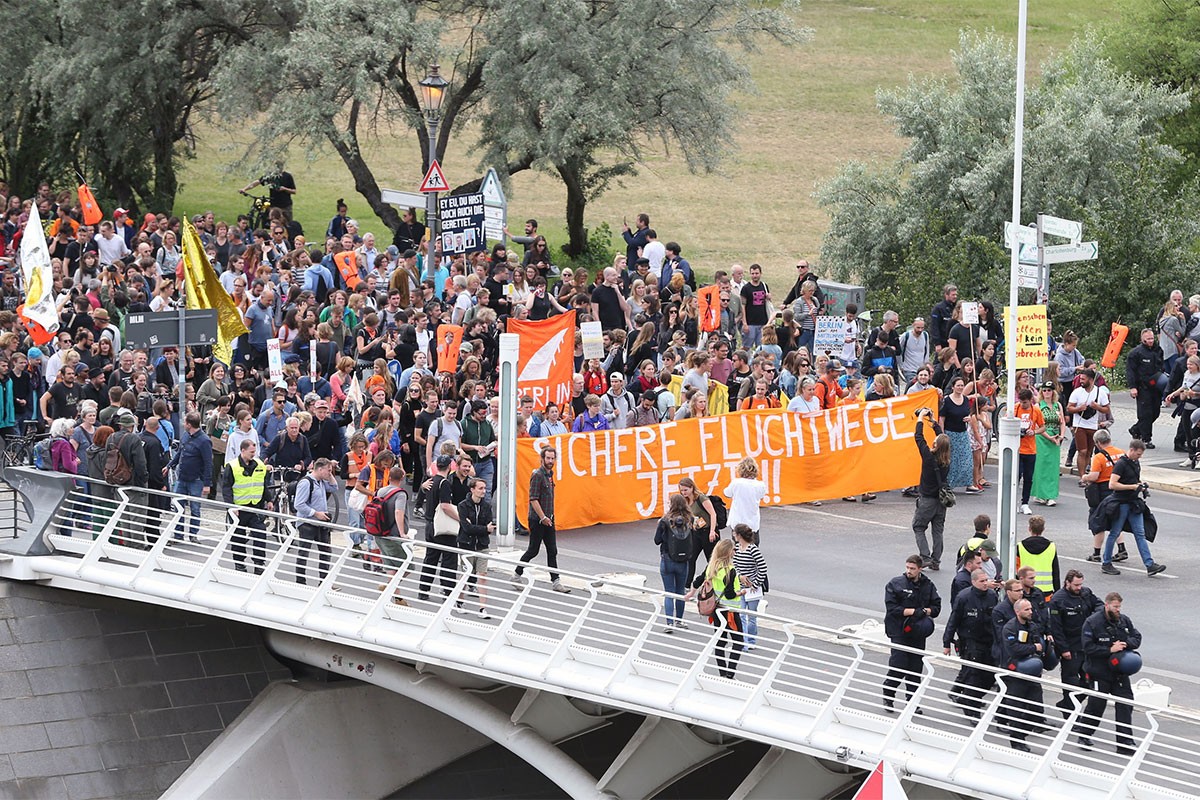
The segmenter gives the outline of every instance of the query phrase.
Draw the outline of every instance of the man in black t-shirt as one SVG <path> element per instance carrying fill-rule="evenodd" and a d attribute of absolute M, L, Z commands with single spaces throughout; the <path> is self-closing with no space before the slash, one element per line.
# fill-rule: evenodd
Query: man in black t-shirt
<path fill-rule="evenodd" d="M 600 321 L 603 330 L 626 330 L 630 328 L 628 304 L 618 288 L 619 274 L 614 267 L 605 268 L 602 274 L 602 283 L 593 290 L 591 296 L 592 317 Z"/>
<path fill-rule="evenodd" d="M 740 293 L 742 300 L 742 317 L 743 347 L 749 350 L 760 346 L 762 329 L 768 323 L 767 306 L 770 299 L 769 287 L 761 280 L 762 268 L 757 264 L 752 264 L 750 268 L 751 281 L 743 286 Z"/>
<path fill-rule="evenodd" d="M 418 600 L 427 601 L 435 577 L 439 573 L 444 595 L 449 595 L 454 585 L 456 573 L 456 554 L 452 549 L 457 543 L 458 519 L 453 480 L 459 469 L 459 456 L 438 455 L 434 463 L 437 474 L 421 487 L 427 489 L 428 495 L 425 507 L 425 540 L 439 547 L 426 547 L 419 584 Z M 467 462 L 469 471 L 470 459 L 462 459 Z"/>
<path fill-rule="evenodd" d="M 61 367 L 58 374 L 60 380 L 53 385 L 41 398 L 41 411 L 44 419 L 51 420 L 63 418 L 68 419 L 76 419 L 78 415 L 78 407 L 83 398 L 82 393 L 82 387 L 77 383 L 75 367 Z"/>
<path fill-rule="evenodd" d="M 1117 511 L 1111 520 L 1112 524 L 1104 545 L 1101 570 L 1106 574 L 1117 575 L 1121 573 L 1112 564 L 1114 544 L 1128 521 L 1149 577 L 1165 571 L 1166 567 L 1154 561 L 1145 537 L 1143 502 L 1138 496 L 1142 489 L 1139 461 L 1146 449 L 1145 443 L 1139 439 L 1133 439 L 1125 453 L 1114 464 L 1109 486 L 1117 503 Z"/>
<path fill-rule="evenodd" d="M 425 467 L 426 437 L 432 424 L 440 415 L 439 408 L 439 399 L 437 393 L 430 391 L 424 397 L 424 407 L 415 415 L 413 439 L 417 451 L 412 456 L 413 478 L 413 486 L 417 495 L 415 499 L 414 510 L 423 514 L 425 495 L 423 487 L 425 480 Z"/>

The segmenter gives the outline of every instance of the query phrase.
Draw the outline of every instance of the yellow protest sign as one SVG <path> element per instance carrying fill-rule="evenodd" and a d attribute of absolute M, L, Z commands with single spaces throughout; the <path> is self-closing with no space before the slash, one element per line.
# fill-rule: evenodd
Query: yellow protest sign
<path fill-rule="evenodd" d="M 1047 367 L 1049 359 L 1048 336 L 1048 320 L 1047 305 L 1023 305 L 1017 307 L 1017 319 L 1015 332 L 1006 332 L 1007 350 L 1017 369 L 1040 369 Z M 1009 309 L 1005 307 L 1002 322 L 1007 329 Z"/>

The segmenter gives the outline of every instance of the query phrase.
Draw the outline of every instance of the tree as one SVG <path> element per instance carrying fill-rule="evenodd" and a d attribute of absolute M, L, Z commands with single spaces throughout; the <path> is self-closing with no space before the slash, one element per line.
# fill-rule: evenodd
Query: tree
<path fill-rule="evenodd" d="M 37 36 L 12 36 L 14 59 L 8 66 L 12 79 L 3 90 L 8 108 L 17 110 L 2 125 L 7 174 L 28 191 L 36 181 L 84 174 L 110 202 L 132 208 L 140 204 L 170 211 L 178 185 L 176 167 L 191 147 L 190 124 L 193 112 L 212 97 L 209 77 L 220 53 L 233 42 L 251 39 L 264 27 L 278 24 L 274 5 L 237 0 L 179 0 L 154 6 L 154 24 L 142 24 L 148 10 L 143 0 L 86 0 L 53 4 L 37 0 L 9 9 L 13 18 L 40 19 Z"/>
<path fill-rule="evenodd" d="M 586 239 L 582 222 L 586 204 L 619 177 L 631 174 L 643 140 L 654 136 L 677 144 L 694 167 L 712 169 L 730 143 L 733 113 L 724 102 L 734 83 L 747 80 L 744 68 L 720 46 L 725 43 L 750 46 L 759 33 L 799 39 L 784 8 L 759 9 L 753 0 L 738 0 L 726 5 L 690 0 L 667 4 L 638 0 L 458 0 L 419 4 L 394 0 L 333 0 L 299 5 L 296 19 L 283 28 L 231 49 L 223 58 L 216 81 L 223 91 L 239 91 L 251 98 L 237 117 L 257 119 L 254 163 L 269 164 L 292 142 L 302 142 L 314 153 L 331 146 L 348 167 L 357 189 L 381 220 L 393 230 L 400 224 L 396 210 L 382 201 L 374 168 L 362 152 L 368 137 L 405 133 L 418 137 L 426 168 L 430 157 L 416 86 L 427 65 L 439 59 L 452 83 L 446 97 L 435 155 L 441 159 L 451 136 L 470 120 L 479 118 L 483 131 L 480 166 L 495 166 L 504 178 L 533 166 L 558 174 L 567 186 L 572 251 L 580 252 Z M 454 189 L 455 193 L 478 188 L 475 180 Z"/>
<path fill-rule="evenodd" d="M 1170 1 L 1132 5 L 1107 27 L 1105 50 L 1117 68 L 1140 79 L 1187 93 L 1192 101 L 1186 108 L 1163 120 L 1164 139 L 1185 154 L 1187 160 L 1180 168 L 1181 178 L 1194 176 L 1200 168 L 1200 46 L 1200 2 L 1196 0 L 1172 0 Z"/>
<path fill-rule="evenodd" d="M 1108 321 L 1153 319 L 1153 309 L 1164 301 L 1165 287 L 1200 277 L 1193 255 L 1198 234 L 1195 187 L 1168 189 L 1181 153 L 1161 141 L 1162 122 L 1187 104 L 1184 94 L 1123 75 L 1103 57 L 1100 39 L 1086 36 L 1042 65 L 1041 80 L 1030 85 L 1027 95 L 1022 219 L 1029 222 L 1037 212 L 1083 220 L 1087 237 L 1100 240 L 1100 260 L 1051 267 L 1051 307 L 1057 331 L 1070 327 L 1090 337 L 1089 346 L 1105 341 Z M 837 277 L 861 279 L 872 292 L 907 300 L 906 314 L 925 313 L 949 270 L 978 295 L 1002 300 L 1008 283 L 1009 256 L 1000 246 L 1004 221 L 1011 217 L 1012 135 L 1015 60 L 1010 43 L 993 34 L 963 33 L 954 59 L 957 79 L 912 80 L 906 88 L 878 93 L 879 109 L 892 117 L 910 145 L 897 163 L 872 166 L 850 162 L 818 190 L 817 199 L 833 215 L 822 250 L 826 268 Z"/>
<path fill-rule="evenodd" d="M 548 5 L 542 0 L 510 0 L 500 5 L 489 29 L 496 38 L 483 75 L 489 101 L 482 117 L 485 162 L 530 161 L 541 170 L 557 174 L 566 186 L 567 254 L 579 255 L 588 240 L 584 222 L 586 204 L 600 195 L 615 181 L 635 174 L 645 144 L 656 139 L 668 147 L 676 144 L 692 170 L 714 170 L 731 147 L 736 111 L 728 96 L 737 88 L 750 89 L 750 75 L 730 46 L 752 49 L 763 35 L 791 42 L 803 40 L 809 32 L 797 30 L 786 10 L 762 8 L 747 0 L 718 4 L 705 0 L 681 0 L 668 4 L 650 0 L 576 2 L 563 0 Z"/>

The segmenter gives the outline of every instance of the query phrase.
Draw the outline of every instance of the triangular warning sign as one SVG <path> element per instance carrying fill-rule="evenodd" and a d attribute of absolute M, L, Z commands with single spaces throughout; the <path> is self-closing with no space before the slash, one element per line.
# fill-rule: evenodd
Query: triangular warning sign
<path fill-rule="evenodd" d="M 899 780 L 891 766 L 886 761 L 881 761 L 870 775 L 856 794 L 853 800 L 907 800 L 907 796 L 904 791 Z"/>
<path fill-rule="evenodd" d="M 432 162 L 420 186 L 419 191 L 423 193 L 448 191 L 450 188 L 438 161 L 435 158 Z"/>

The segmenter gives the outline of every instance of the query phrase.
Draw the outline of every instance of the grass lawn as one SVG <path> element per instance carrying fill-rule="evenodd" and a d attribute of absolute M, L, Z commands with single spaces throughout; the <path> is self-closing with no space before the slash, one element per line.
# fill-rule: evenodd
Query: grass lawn
<path fill-rule="evenodd" d="M 792 278 L 794 258 L 817 256 L 828 219 L 811 197 L 814 187 L 847 160 L 894 159 L 904 145 L 875 107 L 875 90 L 903 85 L 910 75 L 946 74 L 951 70 L 950 56 L 961 28 L 993 29 L 1016 38 L 1017 4 L 978 0 L 879 0 L 870 4 L 846 0 L 808 0 L 798 15 L 798 23 L 816 30 L 812 42 L 795 48 L 769 43 L 748 58 L 758 92 L 733 98 L 742 113 L 736 148 L 717 175 L 692 175 L 682 158 L 651 142 L 638 174 L 588 206 L 589 227 L 607 221 L 619 239 L 621 219 L 646 211 L 662 240 L 679 240 L 686 256 L 702 274 L 736 263 L 762 262 L 768 279 L 783 288 Z M 176 211 L 191 214 L 213 208 L 220 218 L 232 219 L 247 206 L 236 192 L 251 176 L 227 166 L 236 156 L 237 132 L 200 129 L 197 157 L 184 166 Z M 344 197 L 364 230 L 383 231 L 383 226 L 356 193 L 341 160 L 330 152 L 309 163 L 298 149 L 287 166 L 297 179 L 296 214 L 312 239 L 323 234 L 338 197 Z M 1030 4 L 1028 60 L 1032 76 L 1048 53 L 1066 47 L 1075 33 L 1109 20 L 1118 10 L 1119 0 L 1036 0 Z M 536 217 L 553 248 L 563 243 L 565 191 L 556 177 L 532 171 L 516 175 L 508 192 L 510 228 L 519 231 L 524 218 Z M 401 132 L 394 138 L 373 143 L 368 156 L 383 187 L 415 190 L 422 175 L 415 136 Z M 443 165 L 452 186 L 481 173 L 472 154 L 473 131 L 465 129 L 453 142 Z"/>

